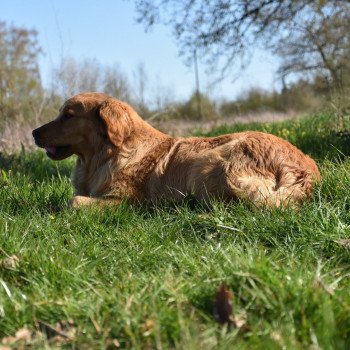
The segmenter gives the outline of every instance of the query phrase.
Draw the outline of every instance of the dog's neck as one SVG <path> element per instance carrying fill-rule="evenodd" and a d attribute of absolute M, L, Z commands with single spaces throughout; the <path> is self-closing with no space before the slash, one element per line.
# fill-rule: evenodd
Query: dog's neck
<path fill-rule="evenodd" d="M 102 140 L 95 144 L 96 149 L 86 149 L 83 155 L 78 154 L 78 158 L 73 176 L 73 182 L 75 189 L 76 195 L 99 197 L 108 194 L 111 190 L 110 186 L 112 182 L 113 177 L 122 172 L 126 165 L 135 164 L 140 161 L 145 154 L 149 152 L 167 139 L 171 139 L 172 137 L 161 132 L 144 122 L 143 126 L 133 131 L 132 138 L 125 140 L 121 147 L 117 147 L 108 140 Z"/>
<path fill-rule="evenodd" d="M 75 194 L 85 196 L 97 196 L 99 192 L 103 189 L 101 187 L 102 181 L 97 181 L 100 177 L 96 176 L 98 171 L 102 171 L 103 166 L 109 163 L 109 159 L 111 158 L 112 154 L 112 147 L 108 145 L 103 145 L 102 143 L 98 145 L 100 148 L 98 152 L 86 153 L 82 155 L 78 154 L 78 157 L 72 180 L 75 188 Z M 109 174 L 105 170 L 104 173 Z"/>

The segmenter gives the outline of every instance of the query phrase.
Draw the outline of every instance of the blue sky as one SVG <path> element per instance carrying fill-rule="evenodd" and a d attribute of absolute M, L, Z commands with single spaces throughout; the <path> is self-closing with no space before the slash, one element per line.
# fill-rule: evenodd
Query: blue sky
<path fill-rule="evenodd" d="M 37 30 L 39 43 L 45 53 L 40 58 L 41 73 L 44 83 L 48 83 L 50 79 L 50 73 L 63 57 L 71 56 L 77 60 L 90 59 L 97 59 L 102 65 L 109 65 L 118 64 L 131 80 L 136 67 L 142 62 L 145 67 L 149 82 L 148 87 L 150 96 L 157 85 L 173 91 L 175 99 L 187 98 L 194 89 L 194 78 L 193 67 L 187 67 L 178 55 L 175 39 L 171 35 L 171 29 L 160 25 L 155 26 L 152 31 L 146 33 L 143 26 L 136 23 L 136 13 L 133 0 L 115 0 L 0 0 L 0 20 L 19 26 Z M 208 76 L 203 65 L 199 65 L 201 88 L 213 97 L 223 96 L 228 99 L 233 98 L 252 87 L 261 87 L 267 89 L 271 89 L 279 86 L 274 77 L 276 61 L 267 53 L 257 50 L 249 67 L 235 80 L 229 76 L 213 88 L 207 89 L 214 77 Z"/>

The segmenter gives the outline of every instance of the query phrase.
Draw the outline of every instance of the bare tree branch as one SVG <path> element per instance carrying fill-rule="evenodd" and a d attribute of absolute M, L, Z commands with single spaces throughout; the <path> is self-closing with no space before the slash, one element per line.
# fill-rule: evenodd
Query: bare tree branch
<path fill-rule="evenodd" d="M 282 74 L 289 74 L 295 72 L 302 72 L 302 66 L 308 71 L 321 69 L 331 76 L 334 82 L 340 81 L 339 74 L 339 68 L 344 61 L 345 52 L 349 52 L 349 45 L 350 1 L 345 0 L 216 0 L 134 0 L 136 4 L 138 13 L 138 21 L 145 24 L 148 29 L 158 23 L 163 23 L 171 27 L 179 47 L 179 52 L 189 64 L 193 50 L 197 50 L 198 54 L 211 69 L 216 68 L 224 72 L 233 67 L 240 67 L 248 61 L 252 49 L 258 45 L 271 50 L 282 58 L 282 63 L 278 71 Z M 309 59 L 311 64 L 305 64 Z"/>

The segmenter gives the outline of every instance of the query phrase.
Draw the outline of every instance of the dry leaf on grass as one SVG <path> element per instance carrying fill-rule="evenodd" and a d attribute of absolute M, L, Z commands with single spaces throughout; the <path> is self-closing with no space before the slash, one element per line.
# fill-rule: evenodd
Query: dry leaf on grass
<path fill-rule="evenodd" d="M 101 327 L 95 319 L 91 316 L 90 315 L 90 319 L 94 326 L 97 333 L 100 334 L 101 334 L 102 330 Z"/>
<path fill-rule="evenodd" d="M 228 289 L 224 283 L 222 283 L 217 292 L 215 297 L 214 306 L 214 316 L 217 321 L 221 324 L 233 324 L 233 307 L 232 303 L 233 295 L 232 291 Z"/>
<path fill-rule="evenodd" d="M 0 261 L 0 267 L 4 269 L 11 270 L 16 269 L 19 263 L 19 259 L 16 255 L 12 255 L 5 258 Z"/>
<path fill-rule="evenodd" d="M 106 349 L 110 350 L 120 348 L 121 345 L 120 344 L 118 340 L 116 339 L 108 339 L 106 343 Z"/>
<path fill-rule="evenodd" d="M 32 339 L 32 332 L 26 328 L 21 328 L 16 332 L 14 336 L 10 336 L 2 338 L 1 343 L 4 345 L 13 345 L 17 343 L 26 344 L 27 344 L 31 343 Z"/>
<path fill-rule="evenodd" d="M 1 340 L 1 344 L 5 346 L 8 345 L 17 349 L 21 349 L 27 346 L 35 344 L 36 342 L 44 340 L 44 336 L 50 342 L 48 343 L 59 345 L 66 344 L 73 340 L 76 330 L 72 321 L 59 321 L 55 326 L 51 326 L 51 325 L 39 320 L 37 320 L 39 331 L 31 331 L 26 328 L 22 328 L 17 331 L 14 336 L 5 337 Z M 0 350 L 2 350 L 0 345 Z"/>
<path fill-rule="evenodd" d="M 57 322 L 55 326 L 53 326 L 43 321 L 39 320 L 38 321 L 38 325 L 41 332 L 46 335 L 46 338 L 52 342 L 60 341 L 64 340 L 65 341 L 69 341 L 73 340 L 74 337 L 76 332 L 76 328 L 74 326 L 74 322 L 70 320 L 68 321 L 61 321 Z"/>
<path fill-rule="evenodd" d="M 233 294 L 231 290 L 227 288 L 223 282 L 216 293 L 214 304 L 214 316 L 217 321 L 221 324 L 228 324 L 229 328 L 233 326 L 243 332 L 247 332 L 251 331 L 251 327 L 245 322 L 247 318 L 245 313 L 242 313 L 235 315 L 233 309 Z"/>
<path fill-rule="evenodd" d="M 147 336 L 151 334 L 154 327 L 154 321 L 151 319 L 146 319 L 144 323 L 141 327 L 141 329 L 143 336 Z"/>
<path fill-rule="evenodd" d="M 342 239 L 335 241 L 335 242 L 344 247 L 350 249 L 350 238 L 346 238 L 348 239 Z"/>
<path fill-rule="evenodd" d="M 270 334 L 271 339 L 272 339 L 281 345 L 283 345 L 283 340 L 282 342 L 283 338 L 282 335 L 280 331 L 274 330 L 276 331 L 272 331 Z"/>
<path fill-rule="evenodd" d="M 236 315 L 234 315 L 233 322 L 236 328 L 240 330 L 239 331 L 243 333 L 250 332 L 252 331 L 252 329 L 247 323 L 247 317 L 246 313 L 240 313 Z"/>

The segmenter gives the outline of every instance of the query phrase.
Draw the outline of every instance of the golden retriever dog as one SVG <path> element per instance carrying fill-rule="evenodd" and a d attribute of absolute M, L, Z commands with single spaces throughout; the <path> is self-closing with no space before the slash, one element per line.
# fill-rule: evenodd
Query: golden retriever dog
<path fill-rule="evenodd" d="M 33 131 L 33 136 L 37 145 L 45 149 L 48 156 L 54 160 L 62 160 L 74 154 L 78 156 L 73 179 L 75 194 L 71 202 L 73 207 L 92 204 L 119 203 L 125 198 L 134 201 L 157 201 L 162 199 L 179 200 L 188 195 L 192 195 L 201 202 L 206 203 L 212 198 L 226 201 L 243 200 L 252 202 L 258 206 L 286 206 L 290 204 L 296 205 L 304 198 L 311 194 L 315 181 L 320 181 L 320 174 L 317 166 L 313 160 L 288 142 L 271 134 L 253 131 L 241 132 L 215 137 L 172 137 L 155 129 L 147 123 L 127 104 L 101 93 L 88 92 L 74 96 L 64 103 L 57 118 Z"/>

